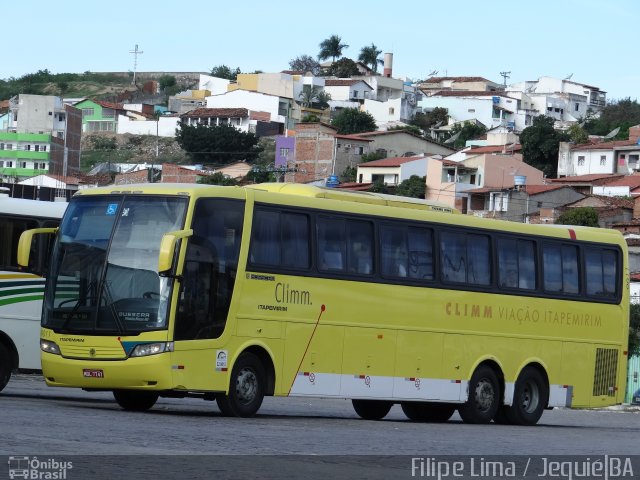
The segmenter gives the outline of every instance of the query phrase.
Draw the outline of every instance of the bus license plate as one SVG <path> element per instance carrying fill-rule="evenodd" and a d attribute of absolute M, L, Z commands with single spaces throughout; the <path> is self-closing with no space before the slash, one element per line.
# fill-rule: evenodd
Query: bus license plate
<path fill-rule="evenodd" d="M 104 374 L 103 370 L 93 369 L 83 369 L 83 376 L 85 377 L 98 378 L 104 378 Z"/>

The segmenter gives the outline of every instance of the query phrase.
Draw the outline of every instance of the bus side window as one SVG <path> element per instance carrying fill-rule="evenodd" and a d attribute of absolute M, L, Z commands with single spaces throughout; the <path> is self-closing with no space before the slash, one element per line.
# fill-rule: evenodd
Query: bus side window
<path fill-rule="evenodd" d="M 319 269 L 323 271 L 343 271 L 345 267 L 346 248 L 345 221 L 333 218 L 323 217 L 318 217 L 317 222 L 318 249 Z"/>

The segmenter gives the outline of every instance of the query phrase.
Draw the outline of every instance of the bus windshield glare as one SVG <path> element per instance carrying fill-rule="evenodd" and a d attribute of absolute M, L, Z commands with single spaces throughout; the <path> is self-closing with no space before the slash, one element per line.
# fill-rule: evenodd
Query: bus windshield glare
<path fill-rule="evenodd" d="M 169 279 L 158 274 L 158 253 L 163 234 L 182 228 L 188 198 L 159 196 L 109 195 L 107 196 L 77 197 L 72 200 L 61 225 L 51 269 L 41 325 L 59 332 L 79 332 L 100 335 L 134 335 L 144 331 L 167 329 L 167 306 L 171 285 Z"/>

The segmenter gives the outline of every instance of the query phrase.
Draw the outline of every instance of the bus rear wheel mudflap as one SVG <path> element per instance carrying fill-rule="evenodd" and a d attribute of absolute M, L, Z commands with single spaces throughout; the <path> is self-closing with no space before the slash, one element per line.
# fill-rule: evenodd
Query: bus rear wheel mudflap
<path fill-rule="evenodd" d="M 368 420 L 380 420 L 388 414 L 393 404 L 393 402 L 381 400 L 365 400 L 353 399 L 352 404 L 356 414 L 362 418 Z"/>
<path fill-rule="evenodd" d="M 216 398 L 217 405 L 224 416 L 246 417 L 250 417 L 256 414 L 260 407 L 264 398 L 267 385 L 267 377 L 265 369 L 260 360 L 256 355 L 250 352 L 243 352 L 236 361 L 231 372 L 230 379 L 229 391 L 228 395 L 217 395 Z"/>
<path fill-rule="evenodd" d="M 516 425 L 535 425 L 538 421 L 547 405 L 549 398 L 549 389 L 547 380 L 540 370 L 532 366 L 527 366 L 521 372 L 515 384 L 513 404 L 509 407 L 504 407 L 504 413 L 509 423 Z"/>
<path fill-rule="evenodd" d="M 134 390 L 126 390 L 113 390 L 113 395 L 116 401 L 124 410 L 131 411 L 146 411 L 153 407 L 159 397 L 159 393 L 154 391 Z"/>
<path fill-rule="evenodd" d="M 428 402 L 402 402 L 401 407 L 406 416 L 412 421 L 432 423 L 442 423 L 448 421 L 454 413 L 456 409 L 456 405 L 442 403 Z"/>
<path fill-rule="evenodd" d="M 484 424 L 488 423 L 495 417 L 500 405 L 500 384 L 495 371 L 487 365 L 480 365 L 474 372 L 468 384 L 468 399 L 463 405 L 459 407 L 459 413 L 465 423 L 480 424 Z"/>

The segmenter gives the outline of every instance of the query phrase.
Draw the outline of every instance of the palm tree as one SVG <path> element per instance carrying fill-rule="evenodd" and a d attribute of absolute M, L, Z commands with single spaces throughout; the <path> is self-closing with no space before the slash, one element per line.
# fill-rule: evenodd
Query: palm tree
<path fill-rule="evenodd" d="M 318 95 L 322 90 L 322 88 L 318 86 L 304 85 L 303 84 L 303 88 L 299 95 L 300 103 L 305 107 L 310 107 L 317 99 Z"/>
<path fill-rule="evenodd" d="M 331 57 L 334 63 L 336 58 L 342 56 L 342 50 L 349 47 L 349 45 L 341 43 L 341 37 L 337 35 L 332 35 L 327 39 L 323 40 L 320 44 L 320 52 L 318 56 L 319 60 L 325 60 Z"/>
<path fill-rule="evenodd" d="M 377 69 L 378 65 L 384 62 L 377 57 L 383 52 L 377 49 L 376 45 L 372 43 L 370 46 L 362 47 L 358 60 L 367 65 L 371 66 L 374 73 L 377 73 Z"/>

